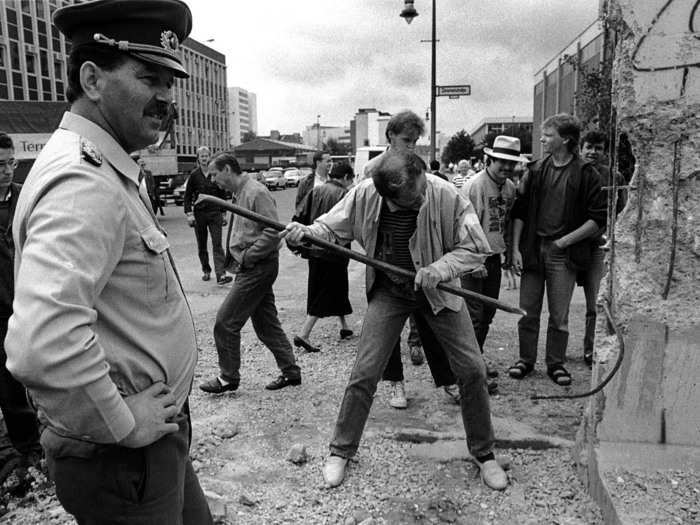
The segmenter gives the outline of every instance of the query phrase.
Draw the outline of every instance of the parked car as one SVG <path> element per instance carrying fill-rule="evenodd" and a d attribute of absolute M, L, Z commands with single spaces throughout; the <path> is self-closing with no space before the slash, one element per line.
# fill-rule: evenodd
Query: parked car
<path fill-rule="evenodd" d="M 295 168 L 290 168 L 292 169 L 287 169 L 284 173 L 284 177 L 286 181 L 286 185 L 296 187 L 298 186 L 301 178 L 301 173 L 299 169 Z"/>
<path fill-rule="evenodd" d="M 284 176 L 284 171 L 280 168 L 272 168 L 268 170 L 265 176 L 265 184 L 270 190 L 281 189 L 286 189 L 286 180 Z"/>

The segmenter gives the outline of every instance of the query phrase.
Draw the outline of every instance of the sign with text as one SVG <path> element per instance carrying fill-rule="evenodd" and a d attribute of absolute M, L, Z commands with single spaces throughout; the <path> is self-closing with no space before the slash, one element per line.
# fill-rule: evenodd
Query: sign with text
<path fill-rule="evenodd" d="M 51 133 L 32 133 L 28 134 L 18 133 L 9 133 L 14 145 L 15 151 L 15 158 L 18 160 L 35 159 L 48 141 L 51 136 Z"/>
<path fill-rule="evenodd" d="M 457 98 L 460 96 L 469 96 L 471 93 L 471 85 L 453 85 L 451 86 L 436 86 L 437 90 L 437 96 L 447 96 L 451 98 Z"/>

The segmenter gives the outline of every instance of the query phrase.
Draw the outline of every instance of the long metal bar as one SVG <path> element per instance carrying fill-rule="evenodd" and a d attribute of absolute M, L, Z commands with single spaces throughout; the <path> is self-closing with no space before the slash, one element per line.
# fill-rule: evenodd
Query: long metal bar
<path fill-rule="evenodd" d="M 365 255 L 311 235 L 304 235 L 304 241 L 326 249 L 380 270 L 402 276 L 412 281 L 415 277 L 415 273 Z M 219 198 L 208 195 L 200 195 L 200 200 L 214 204 L 233 213 L 263 224 L 278 231 L 284 231 L 285 225 L 264 216 L 241 207 Z M 517 307 L 512 306 L 487 296 L 445 283 L 439 283 L 437 287 L 439 289 L 467 299 L 475 299 L 507 312 L 519 315 L 525 315 L 525 311 Z"/>
<path fill-rule="evenodd" d="M 436 159 L 436 150 L 437 146 L 436 141 L 436 127 L 437 123 L 436 106 L 436 0 L 432 0 L 432 27 L 431 50 L 431 112 L 430 135 L 430 160 L 433 161 Z"/>

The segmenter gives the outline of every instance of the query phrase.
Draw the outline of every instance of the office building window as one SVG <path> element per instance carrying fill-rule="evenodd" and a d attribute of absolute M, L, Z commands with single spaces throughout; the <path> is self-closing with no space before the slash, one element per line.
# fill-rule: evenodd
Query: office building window
<path fill-rule="evenodd" d="M 21 70 L 20 63 L 19 50 L 19 46 L 18 42 L 10 41 L 10 58 L 11 66 L 13 70 Z"/>
<path fill-rule="evenodd" d="M 25 0 L 20 2 L 22 11 L 24 13 L 31 14 L 30 2 Z"/>
<path fill-rule="evenodd" d="M 6 84 L 4 84 L 0 83 L 0 99 L 4 99 L 5 100 L 9 98 L 8 88 Z"/>
<path fill-rule="evenodd" d="M 50 74 L 48 64 L 48 55 L 46 51 L 42 49 L 39 54 L 40 60 L 41 74 L 46 77 L 49 77 Z"/>
<path fill-rule="evenodd" d="M 55 75 L 56 79 L 62 79 L 62 75 L 63 67 L 62 62 L 58 61 L 55 61 L 54 63 Z"/>
<path fill-rule="evenodd" d="M 36 70 L 35 58 L 33 54 L 27 53 L 25 56 L 26 61 L 26 65 L 28 73 L 33 74 L 37 71 Z"/>
<path fill-rule="evenodd" d="M 56 84 L 56 89 L 57 95 L 59 100 L 63 100 L 65 97 L 64 89 L 64 85 L 63 82 L 57 81 Z"/>
<path fill-rule="evenodd" d="M 37 90 L 31 90 L 30 88 L 29 93 L 29 99 L 33 101 L 38 101 L 39 99 Z"/>
<path fill-rule="evenodd" d="M 23 100 L 24 96 L 23 89 L 20 87 L 15 86 L 13 89 L 14 99 L 17 100 Z"/>

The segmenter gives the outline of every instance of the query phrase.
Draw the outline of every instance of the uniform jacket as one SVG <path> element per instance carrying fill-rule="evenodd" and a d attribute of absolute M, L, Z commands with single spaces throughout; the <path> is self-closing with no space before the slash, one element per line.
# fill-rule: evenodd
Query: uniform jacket
<path fill-rule="evenodd" d="M 13 230 L 15 245 L 15 299 L 6 342 L 8 370 L 26 386 L 38 407 L 40 417 L 56 434 L 97 443 L 117 443 L 134 429 L 134 417 L 123 399 L 160 381 L 170 386 L 179 410 L 184 406 L 191 387 L 197 354 L 193 321 L 169 251 L 169 243 L 150 210 L 144 184 L 139 187 L 139 167 L 103 128 L 69 111 L 36 160 L 26 180 L 16 208 Z"/>
<path fill-rule="evenodd" d="M 409 249 L 413 257 L 416 270 L 429 266 L 437 270 L 442 279 L 458 287 L 461 274 L 471 271 L 479 267 L 492 252 L 470 202 L 457 193 L 453 185 L 431 174 L 427 174 L 426 198 L 418 213 L 416 231 L 409 241 Z M 349 191 L 344 198 L 327 213 L 319 217 L 311 227 L 312 233 L 328 240 L 343 243 L 357 240 L 368 255 L 373 257 L 376 250 L 379 221 L 383 198 L 377 193 L 372 179 L 366 179 Z M 444 308 L 458 312 L 464 305 L 463 298 L 436 289 L 423 291 L 435 314 Z M 368 266 L 366 273 L 366 290 L 371 291 L 375 278 L 375 270 Z"/>
<path fill-rule="evenodd" d="M 581 226 L 589 219 L 595 221 L 599 228 L 604 228 L 607 221 L 607 206 L 598 173 L 592 164 L 584 161 L 577 156 L 572 161 L 573 169 L 567 181 L 565 198 L 568 211 L 564 236 Z M 522 220 L 524 225 L 520 240 L 520 251 L 522 256 L 524 269 L 537 269 L 539 265 L 539 238 L 536 233 L 538 205 L 543 181 L 544 168 L 552 161 L 551 155 L 530 164 L 528 175 L 521 180 L 522 191 L 518 195 L 512 211 L 513 218 Z M 566 265 L 574 271 L 585 270 L 590 266 L 591 238 L 579 242 L 566 248 Z"/>

